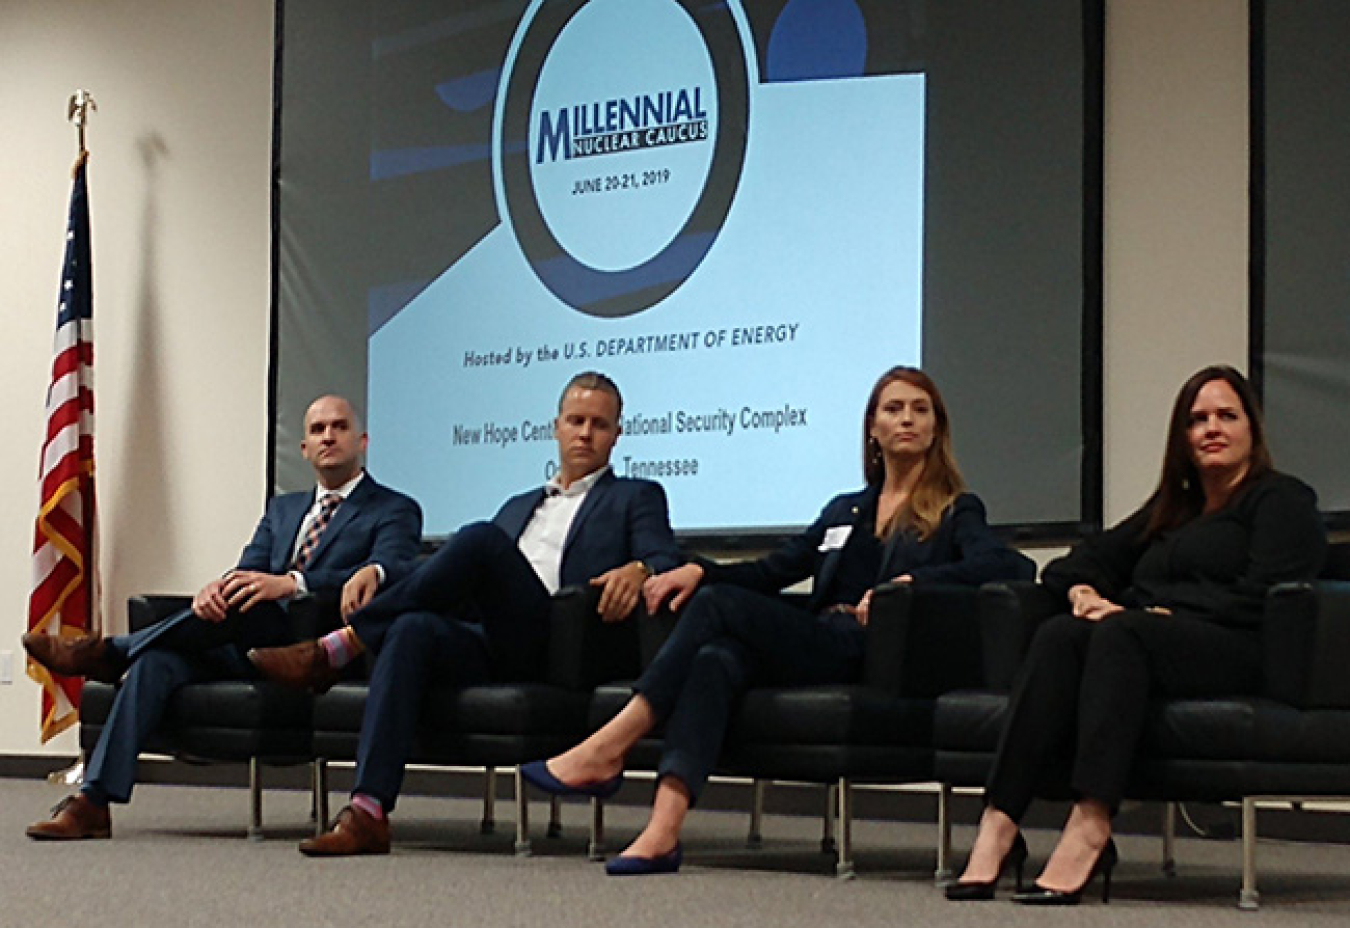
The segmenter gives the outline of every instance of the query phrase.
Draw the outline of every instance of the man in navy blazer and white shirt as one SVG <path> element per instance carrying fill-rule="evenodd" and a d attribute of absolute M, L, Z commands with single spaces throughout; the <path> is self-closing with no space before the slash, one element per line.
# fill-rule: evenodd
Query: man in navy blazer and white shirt
<path fill-rule="evenodd" d="M 398 581 L 410 571 L 420 546 L 422 523 L 421 509 L 411 498 L 378 484 L 361 466 L 368 439 L 350 402 L 338 396 L 323 396 L 313 402 L 306 413 L 300 451 L 316 473 L 317 489 L 273 497 L 235 568 L 201 588 L 188 609 L 133 635 L 67 640 L 41 634 L 24 635 L 24 645 L 34 659 L 56 673 L 115 683 L 125 675 L 98 743 L 89 758 L 81 791 L 58 806 L 51 819 L 31 825 L 28 836 L 48 840 L 110 837 L 109 802 L 128 803 L 134 782 L 136 758 L 145 739 L 160 722 L 171 694 L 188 683 L 217 679 L 241 679 L 257 675 L 245 656 L 248 649 L 292 641 L 285 612 L 287 604 L 301 594 L 340 596 L 347 610 L 368 602 L 380 586 Z"/>
<path fill-rule="evenodd" d="M 425 691 L 433 678 L 465 686 L 496 680 L 540 680 L 546 664 L 551 594 L 564 586 L 589 585 L 601 588 L 598 610 L 604 621 L 621 621 L 634 612 L 646 577 L 677 565 L 681 559 L 670 530 L 664 490 L 652 481 L 615 477 L 608 464 L 619 433 L 622 399 L 615 384 L 602 374 L 587 372 L 574 377 L 563 391 L 555 424 L 560 469 L 550 483 L 507 500 L 492 521 L 465 525 L 409 577 L 377 596 L 370 605 L 349 615 L 346 627 L 318 641 L 250 652 L 250 657 L 265 675 L 285 683 L 321 690 L 332 684 L 340 667 L 364 650 L 377 653 L 362 724 L 354 792 L 329 832 L 301 843 L 300 851 L 314 857 L 389 852 L 389 815 L 397 799 Z"/>

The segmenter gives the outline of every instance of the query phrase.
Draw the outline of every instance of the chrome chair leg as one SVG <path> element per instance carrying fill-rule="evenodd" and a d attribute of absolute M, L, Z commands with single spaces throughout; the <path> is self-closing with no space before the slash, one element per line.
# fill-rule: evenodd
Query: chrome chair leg
<path fill-rule="evenodd" d="M 1256 803 L 1254 797 L 1244 797 L 1242 801 L 1241 821 L 1242 833 L 1242 886 L 1240 892 L 1238 905 L 1239 909 L 1251 911 L 1259 909 L 1260 895 L 1256 887 L 1256 856 L 1257 818 Z"/>
<path fill-rule="evenodd" d="M 529 809 L 525 783 L 517 767 L 514 776 L 516 811 L 516 835 L 514 848 L 516 856 L 530 856 L 532 851 L 529 833 Z"/>
<path fill-rule="evenodd" d="M 951 784 L 939 783 L 937 797 L 937 823 L 938 829 L 937 858 L 934 879 L 935 885 L 944 886 L 953 879 L 952 857 Z"/>
<path fill-rule="evenodd" d="M 1176 832 L 1177 802 L 1166 802 L 1163 804 L 1161 829 L 1162 833 L 1162 856 L 1161 869 L 1165 876 L 1176 877 L 1176 862 L 1175 858 L 1176 846 Z"/>
<path fill-rule="evenodd" d="M 495 833 L 495 800 L 496 768 L 492 766 L 487 766 L 484 771 L 484 776 L 482 802 L 482 818 L 480 822 L 479 830 L 481 835 L 490 835 Z"/>
<path fill-rule="evenodd" d="M 591 809 L 590 836 L 587 849 L 588 859 L 598 862 L 604 858 L 604 801 L 595 796 L 590 799 Z"/>
<path fill-rule="evenodd" d="M 823 830 L 821 842 L 821 853 L 832 856 L 836 854 L 837 848 L 835 837 L 835 830 L 837 794 L 837 784 L 827 784 L 825 791 L 825 802 L 823 820 Z"/>
<path fill-rule="evenodd" d="M 768 784 L 766 780 L 756 778 L 752 785 L 752 797 L 749 824 L 746 840 L 746 848 L 756 850 L 763 848 L 763 839 L 762 830 L 765 798 Z"/>
<path fill-rule="evenodd" d="M 315 758 L 312 764 L 312 816 L 315 827 L 315 836 L 321 835 L 326 831 L 329 818 L 328 773 L 326 758 Z"/>
<path fill-rule="evenodd" d="M 263 840 L 262 827 L 262 800 L 261 765 L 258 757 L 254 756 L 249 758 L 249 781 L 250 815 L 247 836 L 249 840 L 258 841 Z"/>
<path fill-rule="evenodd" d="M 853 879 L 856 875 L 852 853 L 851 833 L 852 819 L 852 799 L 850 783 L 847 779 L 840 777 L 837 786 L 838 808 L 836 819 L 836 838 L 837 850 L 836 876 L 841 879 Z"/>
<path fill-rule="evenodd" d="M 562 804 L 561 797 L 553 796 L 550 799 L 550 817 L 546 832 L 546 837 L 551 838 L 559 838 L 562 834 L 562 827 L 561 810 Z"/>

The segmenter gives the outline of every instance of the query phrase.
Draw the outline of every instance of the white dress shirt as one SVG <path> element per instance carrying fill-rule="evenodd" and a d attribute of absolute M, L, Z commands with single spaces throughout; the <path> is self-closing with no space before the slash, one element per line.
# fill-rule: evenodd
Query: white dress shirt
<path fill-rule="evenodd" d="M 550 594 L 556 593 L 561 585 L 560 573 L 563 550 L 572 524 L 587 494 L 595 484 L 611 468 L 607 465 L 563 488 L 557 475 L 544 488 L 545 495 L 518 539 L 517 547 L 529 562 Z"/>

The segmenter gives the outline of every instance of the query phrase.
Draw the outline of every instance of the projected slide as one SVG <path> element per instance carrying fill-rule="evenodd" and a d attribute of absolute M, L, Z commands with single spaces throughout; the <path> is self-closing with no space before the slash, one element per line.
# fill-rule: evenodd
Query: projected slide
<path fill-rule="evenodd" d="M 830 494 L 859 485 L 862 406 L 871 383 L 891 364 L 921 362 L 923 282 L 925 75 L 867 69 L 868 30 L 855 3 L 789 3 L 760 35 L 740 4 L 665 0 L 544 0 L 524 9 L 484 105 L 492 107 L 491 176 L 497 221 L 445 271 L 383 319 L 368 343 L 371 470 L 421 501 L 433 535 L 490 515 L 500 499 L 553 476 L 552 421 L 560 388 L 576 372 L 594 368 L 612 376 L 624 391 L 623 433 L 613 459 L 617 474 L 660 479 L 670 495 L 673 523 L 680 529 L 770 528 L 805 524 Z M 389 168 L 388 152 L 372 155 L 372 176 Z"/>

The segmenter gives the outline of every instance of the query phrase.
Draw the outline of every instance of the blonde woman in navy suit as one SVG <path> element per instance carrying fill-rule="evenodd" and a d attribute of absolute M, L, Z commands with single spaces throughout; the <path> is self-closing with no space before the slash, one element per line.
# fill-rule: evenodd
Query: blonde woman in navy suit
<path fill-rule="evenodd" d="M 880 378 L 871 392 L 864 417 L 865 489 L 833 498 L 809 528 L 760 560 L 726 566 L 701 559 L 650 579 L 643 590 L 650 612 L 664 605 L 684 613 L 671 637 L 634 687 L 635 695 L 613 720 L 577 747 L 550 760 L 524 765 L 522 775 L 541 789 L 556 794 L 608 795 L 618 788 L 627 751 L 658 724 L 665 722 L 665 739 L 653 812 L 646 828 L 621 856 L 609 860 L 606 870 L 614 876 L 676 871 L 681 863 L 680 829 L 718 757 L 731 711 L 742 693 L 752 685 L 812 685 L 853 682 L 860 677 L 872 588 L 883 581 L 971 583 L 1032 576 L 1031 562 L 999 541 L 986 524 L 984 505 L 965 489 L 953 457 L 947 413 L 935 384 L 920 370 L 896 366 Z M 807 611 L 794 607 L 773 594 L 810 576 L 815 580 Z"/>

